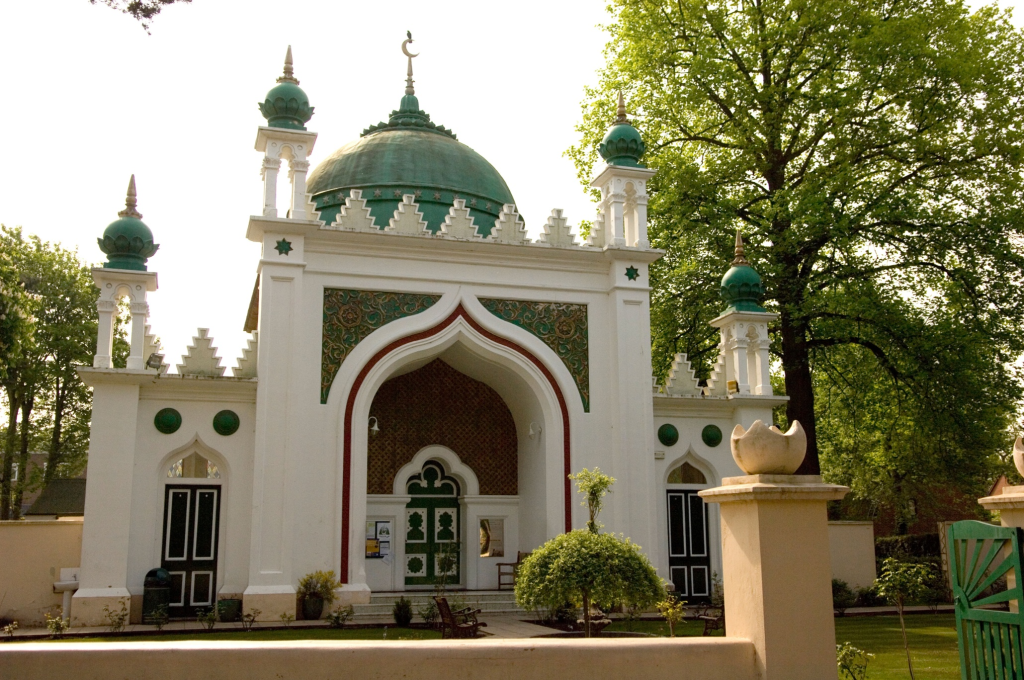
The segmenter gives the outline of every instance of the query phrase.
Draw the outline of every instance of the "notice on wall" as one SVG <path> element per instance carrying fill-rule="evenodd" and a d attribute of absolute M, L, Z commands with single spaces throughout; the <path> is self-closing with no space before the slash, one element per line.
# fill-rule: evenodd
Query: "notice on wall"
<path fill-rule="evenodd" d="M 366 545 L 365 558 L 380 558 L 385 560 L 385 563 L 390 564 L 392 523 L 391 520 L 368 520 L 366 523 Z"/>

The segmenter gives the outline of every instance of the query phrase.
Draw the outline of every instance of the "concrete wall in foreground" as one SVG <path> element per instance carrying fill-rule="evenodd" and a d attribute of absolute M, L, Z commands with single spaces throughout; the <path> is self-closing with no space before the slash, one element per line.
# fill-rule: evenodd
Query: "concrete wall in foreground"
<path fill-rule="evenodd" d="M 845 581 L 852 589 L 870 587 L 876 578 L 875 545 L 873 523 L 869 521 L 829 521 L 828 526 L 828 534 L 833 578 Z"/>
<path fill-rule="evenodd" d="M 58 610 L 62 602 L 62 595 L 53 593 L 53 583 L 59 580 L 61 568 L 79 567 L 82 541 L 82 519 L 51 521 L 0 521 L 0 618 L 17 620 L 21 627 L 45 623 L 45 613 Z"/>
<path fill-rule="evenodd" d="M 456 680 L 506 680 L 513 677 L 534 680 L 593 680 L 600 677 L 622 680 L 665 678 L 676 680 L 755 680 L 753 643 L 734 638 L 633 639 L 553 640 L 495 640 L 391 642 L 361 641 L 334 642 L 312 641 L 271 642 L 75 643 L 33 643 L 0 645 L 0 679 L 40 680 L 53 678 L 55 669 L 72 669 L 75 680 L 108 680 L 130 669 L 133 680 L 176 680 L 188 678 L 217 678 L 221 680 L 327 680 L 344 676 L 372 680 L 435 680 L 440 677 Z"/>

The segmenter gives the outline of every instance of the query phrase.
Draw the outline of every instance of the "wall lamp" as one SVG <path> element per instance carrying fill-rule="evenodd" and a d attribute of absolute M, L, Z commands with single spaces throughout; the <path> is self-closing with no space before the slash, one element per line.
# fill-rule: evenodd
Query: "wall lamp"
<path fill-rule="evenodd" d="M 377 418 L 371 416 L 368 421 L 370 433 L 372 436 L 376 436 L 380 431 Z"/>

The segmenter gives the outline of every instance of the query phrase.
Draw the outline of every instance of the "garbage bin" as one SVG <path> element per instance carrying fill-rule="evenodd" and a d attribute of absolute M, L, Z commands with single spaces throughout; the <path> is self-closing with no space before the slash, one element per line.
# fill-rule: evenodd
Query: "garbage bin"
<path fill-rule="evenodd" d="M 144 586 L 142 620 L 144 624 L 157 624 L 162 618 L 165 623 L 170 600 L 171 577 L 168 571 L 162 568 L 156 568 L 149 571 L 145 577 Z"/>

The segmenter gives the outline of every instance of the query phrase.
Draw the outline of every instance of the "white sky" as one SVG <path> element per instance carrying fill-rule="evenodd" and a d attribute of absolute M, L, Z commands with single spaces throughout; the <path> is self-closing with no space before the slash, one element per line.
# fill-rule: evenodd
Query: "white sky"
<path fill-rule="evenodd" d="M 233 367 L 248 336 L 242 330 L 260 247 L 244 239 L 248 216 L 261 210 L 260 154 L 253 149 L 258 125 L 265 123 L 256 106 L 280 74 L 286 45 L 293 45 L 296 75 L 317 111 L 307 127 L 319 134 L 311 167 L 397 107 L 404 89 L 405 59 L 398 48 L 409 29 L 414 37 L 416 91 L 423 109 L 490 161 L 504 177 L 534 238 L 552 208 L 563 208 L 574 226 L 594 211 L 563 151 L 575 142 L 583 85 L 596 83 L 607 35 L 597 26 L 608 21 L 604 0 L 520 0 L 514 3 L 392 0 L 388 2 L 287 0 L 201 0 L 163 10 L 148 35 L 132 19 L 86 0 L 10 1 L 0 2 L 0 67 L 6 92 L 0 112 L 6 156 L 0 167 L 0 222 L 78 250 L 87 263 L 104 260 L 95 240 L 123 206 L 128 177 L 136 173 L 140 210 L 161 248 L 148 265 L 159 274 L 160 289 L 150 297 L 152 329 L 162 338 L 167 361 L 174 366 L 198 327 L 209 327 L 225 366 Z M 1002 6 L 1024 6 L 1024 0 L 1003 0 Z"/>

